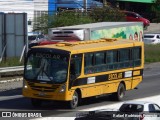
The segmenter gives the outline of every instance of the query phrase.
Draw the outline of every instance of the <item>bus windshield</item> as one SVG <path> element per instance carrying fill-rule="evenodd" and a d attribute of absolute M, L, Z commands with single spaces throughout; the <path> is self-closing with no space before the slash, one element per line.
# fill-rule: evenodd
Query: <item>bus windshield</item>
<path fill-rule="evenodd" d="M 61 54 L 56 54 L 55 51 L 53 55 L 53 53 L 37 52 L 30 52 L 30 53 L 27 58 L 27 61 L 25 65 L 25 69 L 24 76 L 26 80 L 31 80 L 43 82 L 60 83 L 62 83 L 66 81 L 68 70 L 68 58 L 66 54 L 66 56 Z"/>

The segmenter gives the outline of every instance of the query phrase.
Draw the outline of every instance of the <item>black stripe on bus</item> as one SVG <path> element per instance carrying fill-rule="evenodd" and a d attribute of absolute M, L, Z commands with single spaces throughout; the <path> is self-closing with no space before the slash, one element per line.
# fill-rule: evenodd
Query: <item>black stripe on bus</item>
<path fill-rule="evenodd" d="M 143 68 L 142 70 L 141 68 L 140 73 L 139 75 L 134 75 L 134 77 L 133 74 L 134 70 L 133 70 L 131 76 L 127 77 L 126 75 L 125 77 L 125 73 L 129 71 L 127 71 L 121 72 L 108 74 L 96 76 L 88 77 L 84 78 L 80 78 L 74 81 L 72 85 L 72 87 L 75 86 L 85 85 L 90 84 L 98 83 L 107 81 L 116 80 L 127 78 L 135 77 L 138 76 L 142 76 L 143 74 Z M 89 78 L 93 79 L 93 83 L 87 83 L 88 79 L 91 79 Z M 137 70 L 135 70 L 135 71 L 139 71 Z"/>

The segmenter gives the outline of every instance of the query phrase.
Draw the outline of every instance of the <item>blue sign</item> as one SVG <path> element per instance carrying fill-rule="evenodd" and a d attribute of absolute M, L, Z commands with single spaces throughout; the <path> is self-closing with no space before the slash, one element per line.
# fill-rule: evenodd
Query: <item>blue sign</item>
<path fill-rule="evenodd" d="M 48 0 L 48 13 L 49 15 L 53 15 L 57 10 L 57 0 Z"/>

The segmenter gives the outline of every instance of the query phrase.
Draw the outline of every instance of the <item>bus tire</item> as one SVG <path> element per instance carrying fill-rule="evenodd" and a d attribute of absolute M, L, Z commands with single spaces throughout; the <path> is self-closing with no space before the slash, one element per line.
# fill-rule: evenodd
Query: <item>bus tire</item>
<path fill-rule="evenodd" d="M 123 100 L 123 99 L 125 95 L 125 87 L 123 83 L 120 83 L 118 87 L 117 92 L 112 94 L 112 99 L 117 100 L 115 101 L 119 101 Z"/>
<path fill-rule="evenodd" d="M 79 96 L 77 92 L 75 91 L 72 97 L 72 99 L 73 100 L 69 101 L 69 107 L 70 109 L 74 109 L 78 106 L 79 102 Z"/>
<path fill-rule="evenodd" d="M 42 101 L 38 99 L 32 98 L 31 100 L 31 104 L 35 107 L 40 107 L 42 105 Z"/>

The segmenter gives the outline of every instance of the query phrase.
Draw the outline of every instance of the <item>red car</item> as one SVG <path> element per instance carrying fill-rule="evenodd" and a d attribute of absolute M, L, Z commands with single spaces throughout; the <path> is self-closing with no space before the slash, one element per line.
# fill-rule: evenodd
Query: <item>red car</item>
<path fill-rule="evenodd" d="M 150 21 L 147 19 L 143 17 L 137 13 L 129 11 L 123 11 L 123 13 L 124 13 L 126 17 L 126 21 L 133 22 L 143 22 L 144 27 L 146 27 L 150 25 Z"/>

